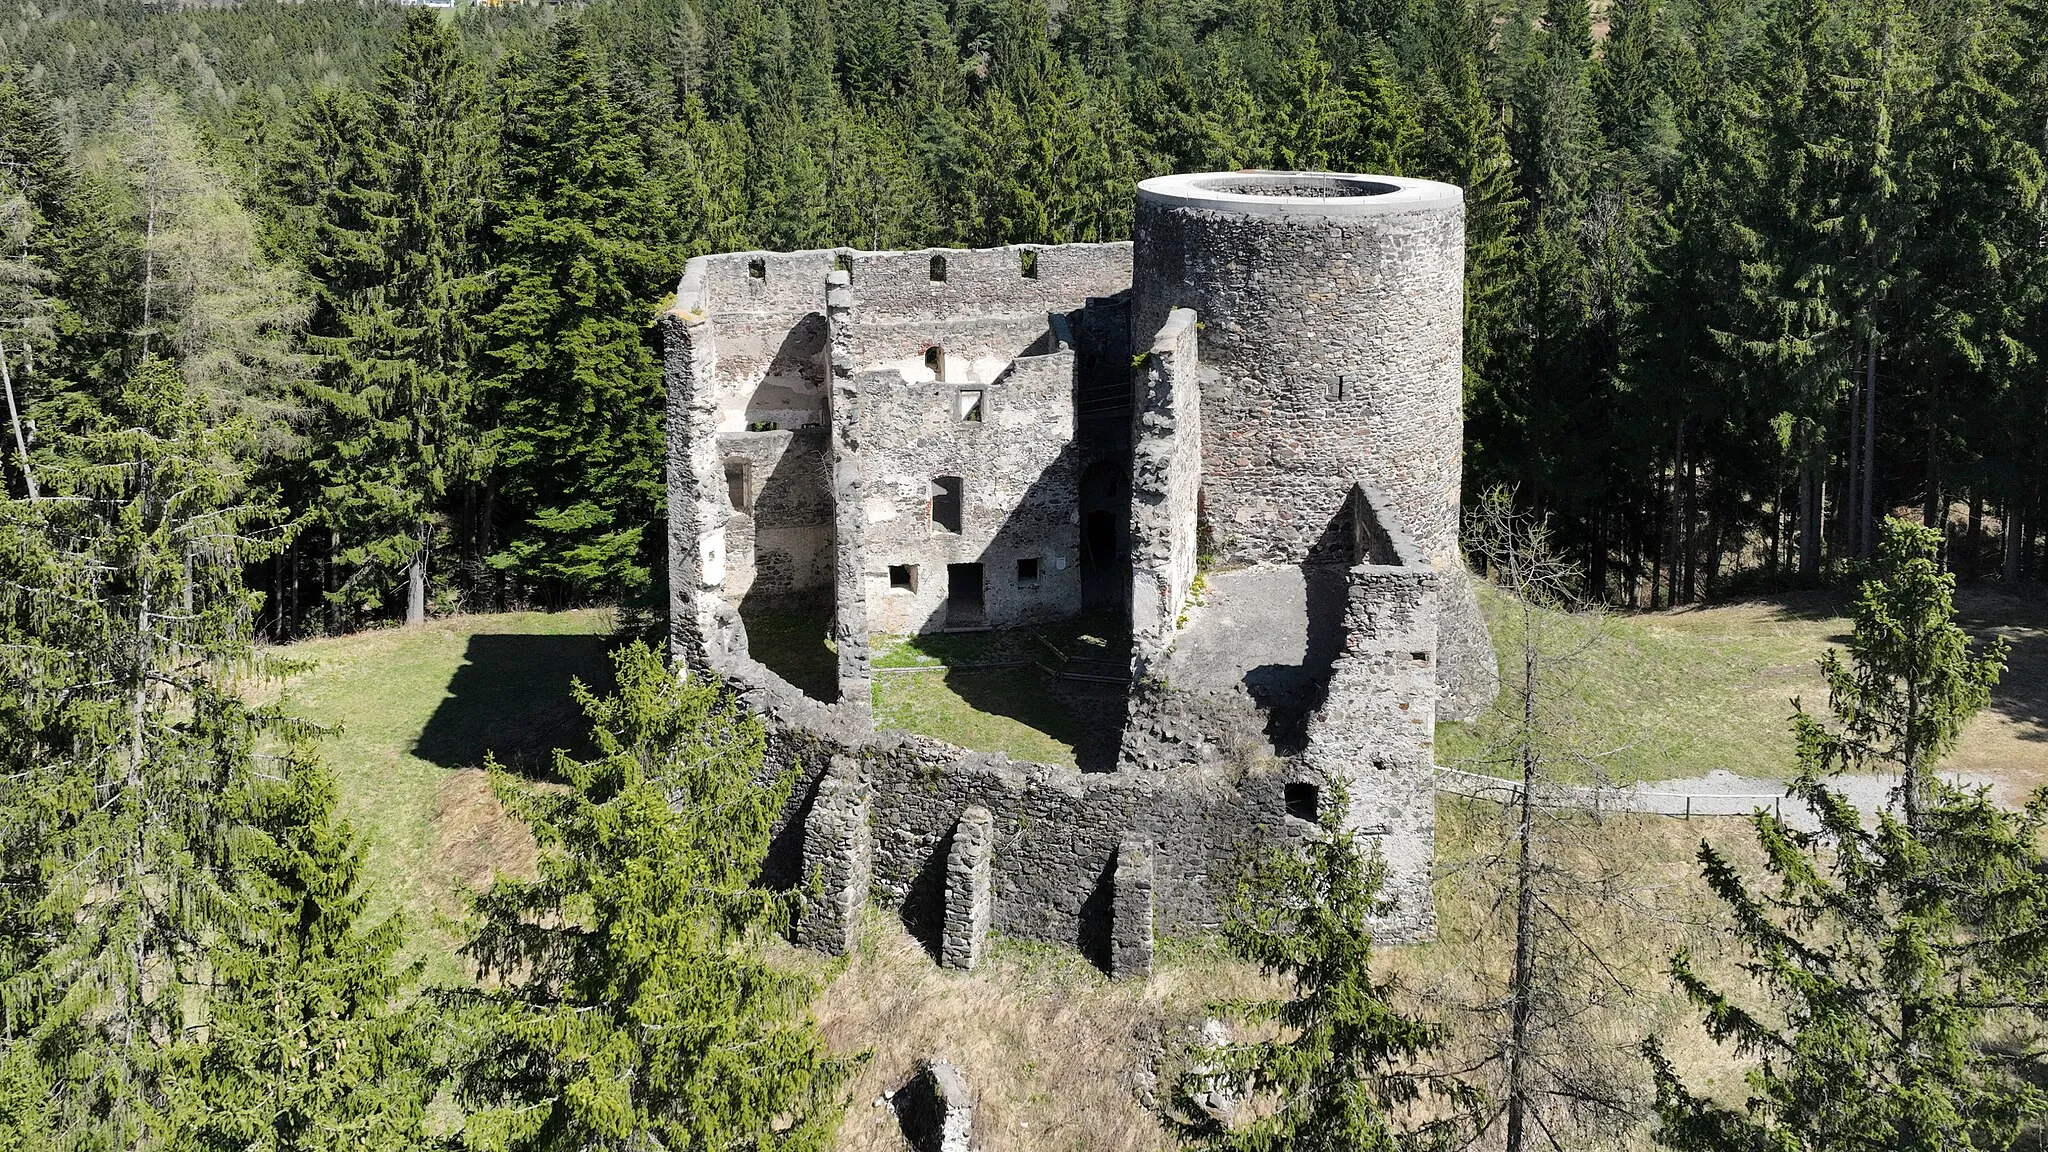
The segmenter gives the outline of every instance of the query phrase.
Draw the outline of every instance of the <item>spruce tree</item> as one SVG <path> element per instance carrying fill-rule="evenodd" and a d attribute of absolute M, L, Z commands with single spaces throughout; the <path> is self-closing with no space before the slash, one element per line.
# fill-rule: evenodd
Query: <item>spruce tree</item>
<path fill-rule="evenodd" d="M 1291 984 L 1291 996 L 1217 1001 L 1209 1011 L 1257 1034 L 1277 1034 L 1201 1050 L 1175 1087 L 1170 1123 L 1192 1147 L 1228 1152 L 1384 1152 L 1416 1146 L 1451 1131 L 1444 1121 L 1417 1120 L 1403 1112 L 1440 1086 L 1415 1072 L 1415 1062 L 1441 1040 L 1438 1028 L 1402 1014 L 1391 1002 L 1392 986 L 1373 977 L 1371 920 L 1392 910 L 1380 893 L 1386 866 L 1343 823 L 1349 801 L 1340 786 L 1331 789 L 1320 817 L 1320 834 L 1302 846 L 1275 849 L 1247 860 L 1225 899 L 1223 937 L 1235 954 Z M 1219 1092 L 1236 1106 L 1222 1113 L 1211 1104 Z"/>
<path fill-rule="evenodd" d="M 456 35 L 429 9 L 410 12 L 375 88 L 352 121 L 341 175 L 321 191 L 319 251 L 313 267 L 323 283 L 320 331 L 310 342 L 323 361 L 314 395 L 325 410 L 312 463 L 321 518 L 342 543 L 334 558 L 351 570 L 336 593 L 347 607 L 377 609 L 397 594 L 408 624 L 424 620 L 437 518 L 445 516 L 449 497 L 474 471 L 470 314 L 478 303 L 479 246 L 487 152 L 478 112 L 482 87 Z M 327 123 L 323 105 L 315 105 L 313 128 Z"/>
<path fill-rule="evenodd" d="M 426 1111 L 436 1085 L 431 1072 L 432 1024 L 419 1001 L 400 1007 L 413 993 L 421 962 L 402 963 L 403 923 L 396 915 L 367 922 L 370 892 L 361 880 L 365 848 L 350 826 L 335 817 L 336 785 L 307 747 L 293 742 L 242 815 L 248 831 L 238 846 L 236 895 L 245 913 L 209 947 L 212 977 L 204 1036 L 179 1046 L 171 1111 L 189 1146 L 222 1152 L 342 1152 L 349 1149 L 411 1150 L 427 1143 Z"/>
<path fill-rule="evenodd" d="M 258 774 L 255 741 L 290 725 L 279 715 L 244 704 L 252 598 L 240 586 L 241 569 L 276 548 L 269 511 L 239 486 L 247 428 L 210 425 L 174 366 L 153 357 L 135 368 L 98 425 L 71 436 L 50 458 L 44 499 L 0 504 L 0 550 L 10 578 L 0 582 L 0 699 L 8 700 L 9 736 L 0 745 L 9 784 L 0 797 L 8 882 L 0 992 L 6 1015 L 0 1079 L 38 1086 L 46 1095 L 22 1141 L 60 1147 L 151 1147 L 169 1140 L 174 1058 L 199 1007 L 185 990 L 203 984 L 211 940 L 241 924 L 234 849 Z"/>
<path fill-rule="evenodd" d="M 644 128 L 613 94 L 603 58 L 578 20 L 569 19 L 552 29 L 545 58 L 511 76 L 503 146 L 494 307 L 482 323 L 491 367 L 486 385 L 489 427 L 484 439 L 495 483 L 518 525 L 489 561 L 552 603 L 623 594 L 644 587 L 660 534 L 652 530 L 662 503 L 661 373 L 651 341 L 655 302 L 675 273 L 661 261 L 669 211 L 649 173 Z"/>
<path fill-rule="evenodd" d="M 463 1130 L 467 1146 L 482 1149 L 824 1149 L 846 1105 L 841 1090 L 854 1065 L 827 1053 L 807 1012 L 815 987 L 809 977 L 764 960 L 760 947 L 791 920 L 794 896 L 767 891 L 759 882 L 770 838 L 794 778 L 788 772 L 759 784 L 765 740 L 762 724 L 714 682 L 680 681 L 644 643 L 617 652 L 618 693 L 601 700 L 577 685 L 599 755 L 583 762 L 558 751 L 554 765 L 567 790 L 538 788 L 493 768 L 494 787 L 507 807 L 533 831 L 542 849 L 538 877 L 529 881 L 501 878 L 478 902 L 478 924 L 467 950 L 496 991 L 474 993 L 483 1037 L 464 1067 L 459 1092 L 470 1111 Z"/>
<path fill-rule="evenodd" d="M 2010 1148 L 2023 1125 L 2048 1112 L 2048 1096 L 1994 1042 L 2008 1028 L 2048 1009 L 2048 870 L 2036 844 L 2048 821 L 2048 793 L 2038 794 L 2021 813 L 1999 806 L 1982 790 L 1963 792 L 1931 775 L 1962 721 L 1981 706 L 2003 663 L 2003 645 L 1974 657 L 1952 619 L 1948 578 L 1934 570 L 1935 531 L 1891 520 L 1880 537 L 1880 574 L 1864 586 L 1846 668 L 1832 652 L 1824 662 L 1833 724 L 1798 710 L 1794 725 L 1800 772 L 1789 793 L 1817 815 L 1819 830 L 1802 833 L 1768 812 L 1754 818 L 1770 881 L 1746 878 L 1724 853 L 1703 842 L 1699 856 L 1708 886 L 1726 907 L 1753 987 L 1732 991 L 1714 984 L 1688 952 L 1675 957 L 1674 976 L 1715 1037 L 1752 1062 L 1747 1101 L 1740 1109 L 1694 1093 L 1654 1043 L 1648 1045 L 1658 1083 L 1659 1142 L 1690 1152 L 1784 1148 L 1809 1152 L 1877 1148 L 1921 1152 Z M 1904 768 L 1900 817 L 1886 808 L 1872 826 L 1827 780 L 1833 774 L 1878 762 Z"/>

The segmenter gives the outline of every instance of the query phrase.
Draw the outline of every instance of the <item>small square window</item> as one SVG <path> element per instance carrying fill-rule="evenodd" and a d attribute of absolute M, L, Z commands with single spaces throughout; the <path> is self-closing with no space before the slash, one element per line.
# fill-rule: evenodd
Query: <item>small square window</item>
<path fill-rule="evenodd" d="M 767 273 L 766 259 L 757 258 L 750 260 L 748 268 L 750 278 L 765 281 Z"/>
<path fill-rule="evenodd" d="M 961 421 L 978 423 L 983 421 L 983 390 L 961 390 L 956 393 L 956 418 Z"/>
<path fill-rule="evenodd" d="M 1287 815 L 1293 818 L 1313 822 L 1319 818 L 1320 790 L 1317 784 L 1305 782 L 1295 782 L 1284 785 L 1284 800 Z"/>
<path fill-rule="evenodd" d="M 724 467 L 730 505 L 735 512 L 750 512 L 751 500 L 750 467 L 746 461 L 728 461 Z"/>
<path fill-rule="evenodd" d="M 1017 558 L 1016 565 L 1017 582 L 1020 587 L 1029 587 L 1034 586 L 1038 583 L 1040 562 L 1038 558 Z"/>
<path fill-rule="evenodd" d="M 1039 254 L 1036 249 L 1024 249 L 1020 254 L 1020 270 L 1022 278 L 1033 279 L 1038 278 L 1038 266 Z"/>
<path fill-rule="evenodd" d="M 834 265 L 835 270 L 842 271 L 850 273 L 852 269 L 852 260 L 850 256 L 845 254 L 840 254 L 835 256 Z"/>
<path fill-rule="evenodd" d="M 889 565 L 888 569 L 889 583 L 892 590 L 915 592 L 917 581 L 917 565 Z"/>
<path fill-rule="evenodd" d="M 945 282 L 947 278 L 947 262 L 944 256 L 936 255 L 930 258 L 929 277 L 932 282 Z"/>

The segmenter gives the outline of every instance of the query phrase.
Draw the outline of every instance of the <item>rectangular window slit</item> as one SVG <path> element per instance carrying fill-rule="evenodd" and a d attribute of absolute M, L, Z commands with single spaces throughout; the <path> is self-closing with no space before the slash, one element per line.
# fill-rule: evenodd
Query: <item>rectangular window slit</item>
<path fill-rule="evenodd" d="M 748 269 L 750 278 L 765 281 L 767 273 L 766 259 L 756 258 L 749 261 Z"/>
<path fill-rule="evenodd" d="M 984 393 L 980 390 L 962 390 L 956 393 L 956 418 L 963 422 L 983 422 L 983 399 Z"/>
<path fill-rule="evenodd" d="M 1038 583 L 1040 562 L 1038 558 L 1017 558 L 1016 565 L 1017 584 L 1021 587 L 1033 587 Z"/>
<path fill-rule="evenodd" d="M 930 488 L 930 514 L 932 524 L 945 531 L 959 533 L 962 529 L 964 495 L 962 478 L 955 476 L 940 476 L 933 479 Z"/>
<path fill-rule="evenodd" d="M 888 570 L 890 589 L 914 592 L 916 588 L 917 567 L 913 565 L 889 565 Z"/>
<path fill-rule="evenodd" d="M 1020 270 L 1022 278 L 1031 279 L 1037 279 L 1039 254 L 1036 249 L 1024 249 L 1020 254 Z"/>
<path fill-rule="evenodd" d="M 725 466 L 725 474 L 731 508 L 738 512 L 750 512 L 751 506 L 750 465 L 744 461 L 728 461 Z"/>
<path fill-rule="evenodd" d="M 945 282 L 947 278 L 947 259 L 943 256 L 936 255 L 930 258 L 929 277 L 932 282 Z"/>

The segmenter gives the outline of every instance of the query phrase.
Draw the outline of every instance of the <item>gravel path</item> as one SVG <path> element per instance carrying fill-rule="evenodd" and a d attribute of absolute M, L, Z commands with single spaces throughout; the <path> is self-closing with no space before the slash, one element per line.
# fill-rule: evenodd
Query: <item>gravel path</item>
<path fill-rule="evenodd" d="M 1818 823 L 1803 802 L 1786 797 L 1786 781 L 1742 776 L 1718 770 L 1703 776 L 1659 781 L 1614 788 L 1559 787 L 1543 799 L 1547 806 L 1648 813 L 1682 817 L 1747 816 L 1759 808 L 1775 809 L 1792 827 L 1813 831 Z M 1850 775 L 1833 778 L 1830 785 L 1868 816 L 1890 803 L 1898 778 L 1892 775 Z M 1437 769 L 1438 790 L 1460 795 L 1507 800 L 1519 795 L 1519 782 L 1441 767 Z M 1943 779 L 1962 787 L 1992 786 L 1990 778 L 1965 774 L 1941 773 Z"/>

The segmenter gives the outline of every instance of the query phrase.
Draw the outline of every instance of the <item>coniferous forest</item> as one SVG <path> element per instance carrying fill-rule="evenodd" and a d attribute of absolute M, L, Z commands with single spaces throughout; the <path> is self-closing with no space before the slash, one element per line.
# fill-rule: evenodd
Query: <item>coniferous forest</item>
<path fill-rule="evenodd" d="M 691 255 L 746 248 L 975 246 L 1127 239 L 1135 181 L 1157 173 L 1260 167 L 1382 172 L 1449 180 L 1467 190 L 1467 500 L 1503 487 L 1581 577 L 1575 595 L 1621 608 L 1660 609 L 1737 591 L 1863 581 L 1851 668 L 1800 733 L 1801 780 L 1863 762 L 1939 755 L 1997 677 L 1998 653 L 1967 655 L 1946 599 L 1955 580 L 2028 585 L 2048 564 L 2048 2 L 2016 0 L 618 0 L 435 10 L 336 0 L 206 6 L 79 0 L 0 8 L 0 874 L 0 1150 L 156 1148 L 828 1148 L 856 1058 L 826 1050 L 806 1021 L 810 984 L 759 957 L 792 908 L 758 876 L 785 780 L 755 788 L 762 729 L 705 684 L 678 685 L 644 647 L 620 651 L 616 695 L 586 697 L 591 755 L 561 754 L 545 789 L 498 774 L 500 799 L 545 846 L 540 873 L 481 895 L 468 945 L 476 988 L 422 990 L 400 920 L 375 918 L 312 726 L 249 689 L 290 662 L 284 642 L 465 611 L 660 603 L 665 530 L 659 312 Z M 1705 966 L 1677 970 L 1711 1031 L 1762 1060 L 1748 1110 L 1705 1097 L 1656 1055 L 1658 1138 L 1683 1149 L 2008 1148 L 2048 1107 L 2012 1017 L 2048 1014 L 2037 809 L 2017 814 L 1926 783 L 1925 811 L 1875 834 L 1831 808 L 1829 855 L 1765 826 L 1768 881 L 1717 855 L 1701 864 L 1785 1018 L 1746 1015 Z M 1202 1147 L 1395 1148 L 1445 1131 L 1386 1121 L 1404 1106 L 1440 1120 L 1474 1100 L 1416 1092 L 1402 1077 L 1441 1037 L 1384 1007 L 1355 924 L 1377 881 L 1345 837 L 1250 873 L 1229 938 L 1308 991 L 1272 1016 L 1296 1037 L 1229 1066 L 1283 1099 L 1252 1130 L 1190 1120 L 1184 1138 Z M 1900 725 L 1872 726 L 1899 683 L 1938 688 Z"/>

